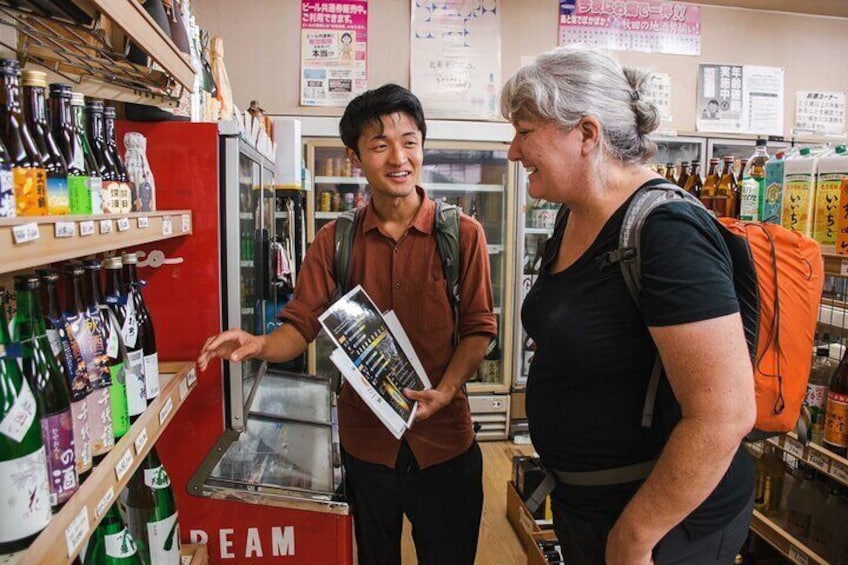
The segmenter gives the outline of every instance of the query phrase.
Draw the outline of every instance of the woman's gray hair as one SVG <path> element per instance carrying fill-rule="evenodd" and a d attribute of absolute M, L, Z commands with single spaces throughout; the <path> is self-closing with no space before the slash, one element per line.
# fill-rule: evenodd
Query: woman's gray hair
<path fill-rule="evenodd" d="M 646 137 L 659 126 L 660 118 L 656 106 L 645 97 L 645 87 L 651 75 L 648 71 L 624 67 L 608 56 L 599 52 L 575 47 L 562 47 L 540 54 L 534 62 L 519 69 L 507 82 L 501 90 L 500 101 L 502 117 L 513 122 L 527 118 L 553 121 L 565 129 L 572 129 L 583 117 L 592 116 L 600 122 L 602 129 L 602 145 L 607 155 L 625 164 L 645 163 L 654 153 L 657 146 Z"/>

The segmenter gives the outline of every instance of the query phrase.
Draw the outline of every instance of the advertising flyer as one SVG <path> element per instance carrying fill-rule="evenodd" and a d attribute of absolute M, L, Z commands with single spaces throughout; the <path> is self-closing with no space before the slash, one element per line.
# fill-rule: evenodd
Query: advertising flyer
<path fill-rule="evenodd" d="M 501 39 L 500 0 L 411 0 L 412 17 L 411 38 L 411 89 L 420 99 L 428 118 L 492 119 L 499 117 L 497 94 L 501 81 L 500 59 Z"/>
<path fill-rule="evenodd" d="M 404 389 L 423 390 L 432 386 L 402 327 L 393 312 L 382 314 L 362 287 L 358 285 L 334 304 L 318 319 L 337 347 L 330 357 L 347 381 L 397 439 L 411 426 L 415 416 L 416 405 L 402 394 Z"/>
<path fill-rule="evenodd" d="M 772 135 L 783 135 L 784 68 L 719 64 L 699 64 L 696 126 L 698 131 Z"/>
<path fill-rule="evenodd" d="M 685 3 L 656 0 L 559 0 L 559 46 L 578 45 L 603 49 L 635 51 L 681 55 L 700 55 L 701 14 L 699 6 Z"/>
<path fill-rule="evenodd" d="M 367 28 L 368 0 L 301 0 L 301 106 L 334 106 L 343 107 L 356 96 L 367 90 Z"/>

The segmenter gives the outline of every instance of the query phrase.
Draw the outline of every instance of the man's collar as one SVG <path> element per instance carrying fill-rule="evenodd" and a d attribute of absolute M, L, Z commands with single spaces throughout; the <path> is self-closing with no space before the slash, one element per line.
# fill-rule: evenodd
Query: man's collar
<path fill-rule="evenodd" d="M 434 224 L 435 205 L 434 201 L 429 198 L 422 187 L 416 185 L 416 192 L 421 198 L 421 203 L 412 222 L 410 223 L 410 227 L 415 229 L 424 234 L 431 234 Z M 362 223 L 363 233 L 379 228 L 380 220 L 373 208 L 373 203 L 370 199 L 361 222 Z"/>

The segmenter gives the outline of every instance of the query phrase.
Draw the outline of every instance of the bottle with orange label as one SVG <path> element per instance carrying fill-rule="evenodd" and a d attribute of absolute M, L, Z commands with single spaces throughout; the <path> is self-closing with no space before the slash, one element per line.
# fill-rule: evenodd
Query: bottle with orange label
<path fill-rule="evenodd" d="M 845 145 L 838 145 L 831 153 L 825 154 L 820 157 L 816 174 L 816 188 L 813 227 L 813 238 L 821 244 L 826 245 L 835 245 L 837 241 L 838 227 L 838 218 L 840 214 L 840 202 L 843 185 L 848 177 L 848 152 Z"/>
<path fill-rule="evenodd" d="M 844 457 L 848 451 L 848 350 L 830 379 L 826 404 L 826 413 L 824 431 L 824 445 L 832 452 Z"/>
<path fill-rule="evenodd" d="M 12 59 L 0 59 L 0 80 L 2 84 L 0 91 L 0 136 L 10 156 L 11 161 L 17 216 L 34 216 L 47 214 L 47 179 L 42 157 L 23 118 L 21 106 L 21 94 L 19 82 L 20 70 L 18 62 Z"/>

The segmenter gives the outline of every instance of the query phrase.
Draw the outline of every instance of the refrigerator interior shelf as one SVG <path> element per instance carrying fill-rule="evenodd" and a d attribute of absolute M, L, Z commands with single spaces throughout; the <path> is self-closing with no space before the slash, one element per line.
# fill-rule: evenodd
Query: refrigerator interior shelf
<path fill-rule="evenodd" d="M 449 183 L 421 183 L 422 187 L 429 193 L 436 192 L 504 192 L 504 185 L 496 184 L 471 184 Z"/>
<path fill-rule="evenodd" d="M 315 211 L 315 218 L 321 220 L 332 220 L 338 218 L 342 212 L 340 212 Z"/>
<path fill-rule="evenodd" d="M 364 186 L 368 184 L 367 178 L 363 177 L 331 176 L 317 176 L 314 180 L 314 184 L 338 184 L 359 185 Z"/>
<path fill-rule="evenodd" d="M 527 235 L 548 235 L 552 234 L 553 228 L 554 227 L 546 228 L 530 227 L 526 227 L 523 232 Z"/>
<path fill-rule="evenodd" d="M 782 527 L 755 509 L 750 529 L 769 544 L 794 563 L 805 564 L 828 564 L 826 560 L 805 546 L 798 540 L 785 531 Z"/>
<path fill-rule="evenodd" d="M 20 217 L 0 220 L 0 273 L 4 273 L 33 268 L 42 265 L 139 245 L 192 234 L 191 210 L 171 210 L 97 216 L 81 215 Z"/>
<path fill-rule="evenodd" d="M 487 245 L 489 255 L 494 255 L 498 254 L 503 253 L 504 249 L 503 245 Z"/>
<path fill-rule="evenodd" d="M 241 268 L 252 268 L 256 265 L 254 265 L 254 261 L 250 260 L 241 260 L 239 263 Z"/>
<path fill-rule="evenodd" d="M 242 220 L 253 220 L 253 214 L 249 212 L 240 212 L 239 215 L 239 219 Z"/>
<path fill-rule="evenodd" d="M 115 446 L 93 470 L 88 478 L 63 508 L 53 516 L 49 524 L 26 551 L 20 553 L 15 563 L 22 565 L 37 563 L 69 563 L 82 549 L 82 541 L 90 537 L 108 508 L 117 498 L 156 441 L 190 393 L 196 388 L 197 380 L 194 363 L 160 363 L 161 388 L 159 396 L 152 402 Z M 74 526 L 78 527 L 84 523 L 84 535 L 72 550 L 70 556 L 66 537 Z M 118 479 L 118 466 L 123 470 Z"/>

